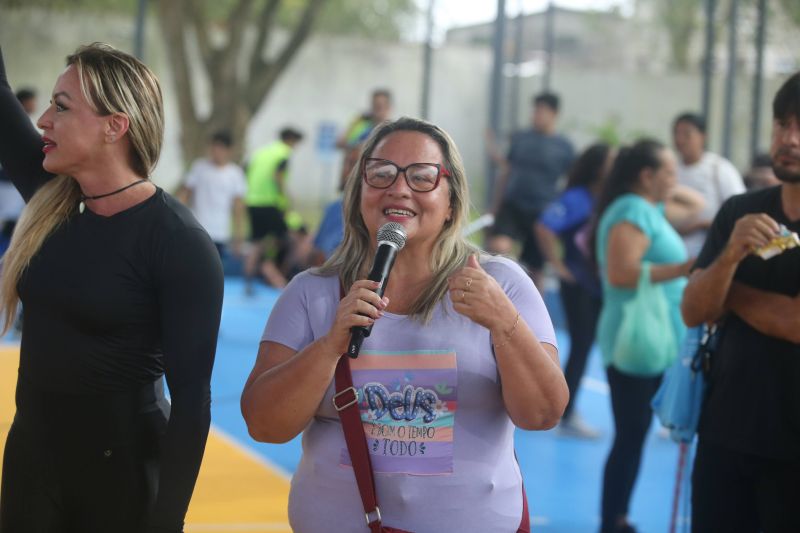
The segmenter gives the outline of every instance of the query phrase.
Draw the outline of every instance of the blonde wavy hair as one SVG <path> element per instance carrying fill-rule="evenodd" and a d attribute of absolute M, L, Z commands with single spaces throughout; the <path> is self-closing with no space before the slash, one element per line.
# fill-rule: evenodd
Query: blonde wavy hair
<path fill-rule="evenodd" d="M 468 220 L 470 203 L 467 179 L 461 157 L 453 140 L 447 133 L 435 125 L 418 119 L 404 117 L 394 121 L 385 122 L 376 127 L 365 143 L 360 159 L 348 176 L 345 187 L 343 200 L 344 232 L 343 241 L 330 257 L 315 273 L 322 275 L 337 275 L 345 288 L 349 288 L 357 280 L 366 278 L 371 264 L 371 250 L 375 247 L 360 211 L 360 200 L 363 183 L 362 177 L 365 159 L 371 157 L 378 144 L 391 134 L 400 131 L 418 132 L 427 135 L 438 144 L 443 155 L 443 165 L 450 173 L 449 181 L 451 219 L 445 223 L 434 246 L 429 266 L 434 275 L 428 285 L 413 303 L 409 314 L 415 319 L 425 323 L 429 322 L 436 306 L 446 295 L 448 289 L 447 278 L 464 265 L 470 255 L 479 251 L 463 237 L 462 231 Z"/>
<path fill-rule="evenodd" d="M 82 94 L 98 115 L 105 116 L 118 113 L 126 115 L 129 120 L 128 136 L 131 149 L 129 164 L 138 176 L 148 178 L 156 164 L 162 147 L 164 126 L 162 94 L 158 80 L 151 70 L 135 57 L 102 43 L 93 43 L 79 48 L 66 58 L 66 65 L 75 67 L 79 77 Z M 18 304 L 17 286 L 25 270 L 44 242 L 58 227 L 77 211 L 81 193 L 79 185 L 72 177 L 60 175 L 50 180 L 36 191 L 20 217 L 9 247 L 3 259 L 0 280 L 0 309 L 4 314 L 4 331 L 8 330 L 14 321 Z"/>

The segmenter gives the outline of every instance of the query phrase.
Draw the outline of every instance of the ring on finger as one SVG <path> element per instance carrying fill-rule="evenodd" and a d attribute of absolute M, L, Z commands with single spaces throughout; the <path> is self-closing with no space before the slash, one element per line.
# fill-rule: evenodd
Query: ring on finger
<path fill-rule="evenodd" d="M 461 302 L 464 303 L 465 303 L 466 293 L 466 291 L 462 290 L 461 293 Z"/>
<path fill-rule="evenodd" d="M 466 281 L 466 288 L 469 289 L 473 281 L 473 279 L 468 277 Z"/>

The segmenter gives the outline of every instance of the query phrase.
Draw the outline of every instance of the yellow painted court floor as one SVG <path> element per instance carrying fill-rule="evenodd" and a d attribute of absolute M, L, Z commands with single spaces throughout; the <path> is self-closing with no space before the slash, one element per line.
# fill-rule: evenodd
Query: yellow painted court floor
<path fill-rule="evenodd" d="M 290 532 L 287 513 L 289 481 L 258 460 L 245 449 L 212 427 L 198 481 L 186 521 L 186 532 L 225 533 L 261 533 Z M 18 346 L 0 347 L 0 458 L 5 444 L 6 435 L 14 414 L 14 399 L 19 353 Z"/>

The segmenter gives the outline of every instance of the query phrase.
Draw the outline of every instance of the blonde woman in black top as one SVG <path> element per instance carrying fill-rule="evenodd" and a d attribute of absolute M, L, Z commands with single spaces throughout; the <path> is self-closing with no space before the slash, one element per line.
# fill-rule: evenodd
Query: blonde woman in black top
<path fill-rule="evenodd" d="M 220 262 L 212 242 L 186 208 L 148 180 L 159 155 L 163 136 L 163 111 L 159 83 L 151 71 L 134 57 L 98 43 L 80 48 L 67 58 L 67 67 L 57 79 L 50 105 L 37 122 L 44 135 L 37 133 L 10 90 L 0 54 L 0 161 L 27 203 L 3 263 L 1 304 L 8 329 L 19 299 L 25 304 L 15 418 L 6 443 L 0 499 L 0 529 L 4 532 L 180 532 L 202 458 L 210 420 L 210 379 L 221 309 L 223 281 Z M 164 375 L 171 394 L 171 413 L 160 382 Z"/>

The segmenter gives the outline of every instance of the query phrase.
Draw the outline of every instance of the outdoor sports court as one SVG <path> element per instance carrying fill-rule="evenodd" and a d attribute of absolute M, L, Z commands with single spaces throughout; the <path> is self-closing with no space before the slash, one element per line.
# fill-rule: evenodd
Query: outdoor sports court
<path fill-rule="evenodd" d="M 187 519 L 186 532 L 230 533 L 243 532 L 260 533 L 289 532 L 287 509 L 289 480 L 301 454 L 300 437 L 283 445 L 260 444 L 251 440 L 239 411 L 239 395 L 252 366 L 265 321 L 280 292 L 266 287 L 259 287 L 254 297 L 246 297 L 239 278 L 228 278 L 212 387 L 212 428 L 201 472 Z M 603 437 L 592 442 L 558 436 L 556 429 L 546 432 L 517 431 L 516 443 L 532 513 L 532 526 L 535 531 L 565 533 L 594 532 L 598 529 L 602 471 L 613 430 L 607 389 L 599 355 L 592 353 L 577 407 L 588 423 L 603 430 Z M 643 533 L 666 532 L 669 528 L 678 459 L 678 445 L 657 435 L 654 424 L 645 449 L 642 469 L 632 500 L 631 519 Z M 14 411 L 13 401 L 19 350 L 17 344 L 10 341 L 0 347 L 0 444 L 4 442 Z M 561 355 L 568 353 L 568 338 L 563 331 L 556 295 L 547 291 L 545 297 L 558 329 Z"/>

